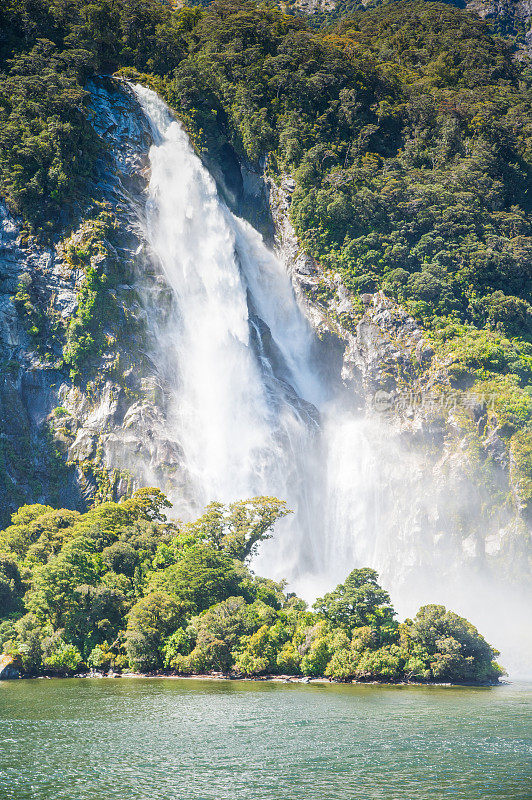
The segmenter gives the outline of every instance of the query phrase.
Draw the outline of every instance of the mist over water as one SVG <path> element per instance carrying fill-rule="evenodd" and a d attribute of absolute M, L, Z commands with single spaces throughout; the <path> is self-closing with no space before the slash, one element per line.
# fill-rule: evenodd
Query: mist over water
<path fill-rule="evenodd" d="M 212 499 L 226 502 L 258 495 L 272 495 L 285 499 L 294 513 L 278 525 L 276 538 L 265 544 L 254 565 L 259 573 L 289 580 L 289 586 L 310 601 L 343 580 L 353 567 L 368 566 L 376 568 L 400 615 L 413 614 L 422 603 L 441 602 L 471 618 L 492 643 L 503 649 L 502 663 L 520 673 L 526 672 L 526 661 L 532 645 L 523 641 L 519 600 L 500 588 L 488 586 L 482 572 L 466 563 L 459 533 L 445 530 L 437 538 L 429 525 L 433 489 L 422 474 L 421 460 L 413 452 L 405 452 L 382 422 L 362 417 L 338 395 L 339 386 L 322 377 L 318 340 L 296 299 L 286 268 L 264 243 L 258 231 L 231 212 L 219 198 L 215 183 L 192 149 L 185 133 L 155 92 L 138 85 L 132 89 L 152 128 L 153 142 L 149 155 L 151 171 L 145 221 L 145 237 L 171 291 L 168 316 L 158 335 L 160 345 L 159 362 L 172 393 L 167 425 L 182 449 L 188 488 L 187 497 L 170 495 L 179 516 L 193 515 Z M 521 634 L 504 623 L 509 616 L 518 623 Z"/>

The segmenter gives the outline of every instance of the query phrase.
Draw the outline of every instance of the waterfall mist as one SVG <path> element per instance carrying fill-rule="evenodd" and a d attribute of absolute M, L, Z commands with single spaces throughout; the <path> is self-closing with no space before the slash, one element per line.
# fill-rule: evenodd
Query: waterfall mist
<path fill-rule="evenodd" d="M 345 578 L 353 567 L 368 566 L 376 568 L 400 615 L 413 614 L 422 603 L 441 602 L 468 616 L 493 643 L 503 647 L 502 662 L 515 671 L 525 671 L 523 660 L 532 649 L 505 621 L 509 618 L 525 630 L 523 603 L 502 586 L 489 586 L 483 571 L 467 559 L 459 533 L 447 524 L 436 530 L 430 519 L 435 488 L 424 474 L 422 458 L 402 446 L 397 435 L 383 422 L 362 416 L 346 402 L 345 395 L 320 367 L 320 343 L 297 301 L 287 270 L 248 223 L 234 215 L 219 198 L 215 183 L 192 149 L 185 133 L 155 92 L 138 85 L 132 89 L 152 129 L 148 197 L 143 225 L 151 253 L 171 290 L 168 312 L 158 329 L 158 361 L 170 391 L 168 423 L 182 450 L 187 492 L 169 493 L 179 516 L 190 516 L 211 500 L 230 501 L 257 495 L 274 495 L 286 500 L 294 514 L 279 523 L 276 538 L 264 544 L 255 564 L 256 570 L 275 578 L 288 578 L 289 586 L 310 601 Z M 467 496 L 451 499 L 467 507 Z"/>

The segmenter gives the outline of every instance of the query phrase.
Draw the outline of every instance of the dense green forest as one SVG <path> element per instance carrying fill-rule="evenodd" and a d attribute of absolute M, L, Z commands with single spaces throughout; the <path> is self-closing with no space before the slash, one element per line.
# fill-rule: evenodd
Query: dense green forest
<path fill-rule="evenodd" d="M 83 219 L 92 218 L 86 249 L 99 246 L 99 231 L 113 229 L 113 218 L 90 203 L 97 159 L 105 148 L 90 123 L 85 82 L 96 74 L 116 74 L 143 81 L 158 90 L 182 120 L 198 153 L 220 163 L 229 150 L 273 179 L 290 173 L 295 181 L 290 214 L 302 246 L 320 263 L 324 274 L 339 273 L 362 315 L 361 294 L 383 289 L 421 322 L 435 351 L 434 370 L 444 367 L 454 386 L 491 396 L 490 419 L 507 445 L 521 503 L 532 511 L 532 240 L 529 191 L 532 163 L 532 98 L 528 64 L 516 62 L 512 46 L 474 16 L 447 4 L 403 1 L 367 9 L 318 29 L 292 14 L 266 4 L 218 0 L 205 7 L 177 7 L 155 0 L 8 0 L 0 7 L 0 192 L 23 227 L 23 238 L 59 242 Z M 245 562 L 285 508 L 270 498 L 224 508 L 213 504 L 194 525 L 165 522 L 165 499 L 157 491 L 145 490 L 120 504 L 104 503 L 85 514 L 38 505 L 23 506 L 0 537 L 0 628 L 2 643 L 28 674 L 76 671 L 83 664 L 99 668 L 168 669 L 186 672 L 233 669 L 244 674 L 287 672 L 348 678 L 484 681 L 497 677 L 493 652 L 470 624 L 437 605 L 423 608 L 414 620 L 397 625 L 389 600 L 371 569 L 356 570 L 310 610 L 276 584 L 253 576 Z M 111 314 L 105 295 L 116 276 L 87 273 L 77 315 L 69 322 L 62 363 L 73 381 L 79 378 L 83 357 L 97 349 L 101 315 Z M 36 340 L 46 321 L 32 298 L 31 280 L 25 277 L 14 300 Z M 339 321 L 349 329 L 359 320 L 356 315 Z"/>
<path fill-rule="evenodd" d="M 507 439 L 519 432 L 511 447 L 525 495 L 532 497 L 531 437 L 532 401 L 532 248 L 529 188 L 532 159 L 531 92 L 526 65 L 516 63 L 510 44 L 491 34 L 487 23 L 448 4 L 400 1 L 364 11 L 320 30 L 310 29 L 304 20 L 266 5 L 219 0 L 207 7 L 179 8 L 154 0 L 9 0 L 0 11 L 0 187 L 12 211 L 25 221 L 28 233 L 48 237 L 64 232 L 85 209 L 84 191 L 102 146 L 86 118 L 84 82 L 93 74 L 121 71 L 156 86 L 180 116 L 199 151 L 221 160 L 228 146 L 256 166 L 266 156 L 269 174 L 291 173 L 296 179 L 290 214 L 303 246 L 319 261 L 324 271 L 339 272 L 353 297 L 382 288 L 426 326 L 436 353 L 458 388 L 475 387 L 481 395 L 493 398 L 494 424 Z"/>
<path fill-rule="evenodd" d="M 422 606 L 415 618 L 399 624 L 387 593 L 378 585 L 376 571 L 366 568 L 352 570 L 343 584 L 316 601 L 312 611 L 295 595 L 285 593 L 283 585 L 254 575 L 247 564 L 261 542 L 269 538 L 274 524 L 289 512 L 282 501 L 262 497 L 227 505 L 212 502 L 199 519 L 191 523 L 167 522 L 164 512 L 170 505 L 159 489 L 143 489 L 121 503 L 104 503 L 85 514 L 41 505 L 24 506 L 12 517 L 12 524 L 0 533 L 0 644 L 24 675 L 52 674 L 67 675 L 88 667 L 99 670 L 170 671 L 185 674 L 219 671 L 248 676 L 271 674 L 326 676 L 339 680 L 495 682 L 502 672 L 493 659 L 498 655 L 468 621 L 438 605 Z"/>

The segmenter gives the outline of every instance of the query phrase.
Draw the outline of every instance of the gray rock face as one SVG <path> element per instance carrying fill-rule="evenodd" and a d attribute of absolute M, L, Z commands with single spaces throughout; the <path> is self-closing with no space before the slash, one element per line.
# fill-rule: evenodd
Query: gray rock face
<path fill-rule="evenodd" d="M 37 351 L 38 341 L 30 338 L 20 312 L 13 300 L 23 276 L 31 276 L 31 290 L 34 304 L 52 305 L 60 315 L 76 304 L 75 276 L 66 277 L 56 265 L 53 250 L 40 247 L 30 241 L 24 241 L 16 223 L 9 215 L 4 205 L 0 203 L 0 522 L 6 521 L 7 515 L 23 502 L 31 500 L 37 501 L 47 496 L 51 490 L 50 471 L 52 467 L 44 420 L 57 403 L 57 390 L 62 378 L 57 368 L 59 353 L 54 347 L 49 348 L 46 360 Z M 64 475 L 55 497 L 65 504 L 76 506 L 79 500 L 75 485 Z"/>
<path fill-rule="evenodd" d="M 477 14 L 483 19 L 490 20 L 498 19 L 505 23 L 516 31 L 518 27 L 524 25 L 526 30 L 525 34 L 520 38 L 520 49 L 525 52 L 528 56 L 532 55 L 532 31 L 530 28 L 530 21 L 532 17 L 532 0 L 467 0 L 466 5 L 467 10 Z"/>
<path fill-rule="evenodd" d="M 58 392 L 58 403 L 68 411 L 69 424 L 65 442 L 68 462 L 76 466 L 77 479 L 86 503 L 98 499 L 116 499 L 142 485 L 177 486 L 183 490 L 182 453 L 179 443 L 168 438 L 166 387 L 164 377 L 153 359 L 155 326 L 149 321 L 161 313 L 167 303 L 166 286 L 149 258 L 142 229 L 142 213 L 147 174 L 147 155 L 151 142 L 151 132 L 127 87 L 110 80 L 100 80 L 89 84 L 92 100 L 92 124 L 108 148 L 102 160 L 97 190 L 118 217 L 123 232 L 120 242 L 119 261 L 129 267 L 128 283 L 118 287 L 117 296 L 125 320 L 133 320 L 141 332 L 133 337 L 115 330 L 116 344 L 102 358 L 97 386 L 86 392 L 68 382 L 63 382 Z M 53 426 L 64 431 L 64 417 Z M 121 365 L 117 376 L 116 361 Z"/>
<path fill-rule="evenodd" d="M 512 584 L 525 586 L 530 577 L 528 557 L 532 530 L 511 482 L 508 448 L 499 431 L 492 428 L 485 401 L 471 392 L 454 388 L 444 363 L 439 362 L 421 327 L 407 312 L 380 292 L 361 296 L 361 307 L 356 308 L 343 288 L 340 275 L 325 273 L 316 262 L 302 251 L 288 217 L 292 186 L 286 177 L 278 185 L 270 184 L 270 203 L 277 232 L 277 245 L 312 324 L 320 334 L 333 338 L 341 353 L 341 375 L 347 389 L 367 419 L 367 436 L 384 464 L 376 478 L 383 496 L 380 512 L 382 525 L 401 534 L 401 526 L 417 532 L 418 554 L 410 550 L 411 535 L 405 537 L 404 549 L 399 539 L 393 552 L 405 571 L 405 580 L 421 554 L 433 553 L 435 571 L 444 566 L 446 549 L 463 553 L 463 560 L 496 580 L 512 571 Z"/>
<path fill-rule="evenodd" d="M 532 17 L 532 4 L 531 0 L 469 0 L 466 4 L 467 9 L 477 14 L 483 19 L 496 17 L 526 22 Z"/>
<path fill-rule="evenodd" d="M 118 232 L 113 242 L 105 241 L 106 250 L 124 267 L 124 283 L 112 291 L 118 318 L 107 321 L 104 329 L 110 345 L 91 369 L 92 379 L 86 386 L 73 384 L 62 364 L 62 344 L 52 336 L 51 326 L 43 327 L 37 339 L 28 334 L 28 323 L 14 298 L 23 275 L 30 276 L 32 302 L 50 318 L 68 324 L 78 307 L 78 293 L 84 279 L 84 271 L 68 262 L 63 241 L 45 249 L 32 240 L 24 240 L 18 225 L 0 203 L 0 424 L 2 450 L 0 461 L 0 523 L 5 523 L 12 512 L 23 502 L 49 502 L 82 509 L 96 499 L 115 499 L 139 485 L 154 483 L 165 486 L 169 472 L 178 485 L 182 454 L 178 443 L 169 440 L 165 430 L 165 384 L 151 358 L 149 315 L 156 315 L 164 305 L 164 285 L 147 257 L 141 225 L 150 132 L 127 89 L 108 79 L 90 82 L 92 124 L 102 140 L 102 152 L 92 199 L 111 208 L 118 220 Z M 57 449 L 54 480 L 50 479 L 50 435 Z M 68 240 L 75 245 L 82 241 L 85 222 Z M 104 273 L 108 267 L 97 255 L 91 264 Z"/>

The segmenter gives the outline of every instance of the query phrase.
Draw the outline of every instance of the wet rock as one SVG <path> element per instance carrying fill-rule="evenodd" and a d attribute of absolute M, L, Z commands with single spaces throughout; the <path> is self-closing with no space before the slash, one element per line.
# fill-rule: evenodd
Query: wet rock
<path fill-rule="evenodd" d="M 485 450 L 502 469 L 507 469 L 509 464 L 509 456 L 506 444 L 499 435 L 498 431 L 492 430 L 489 434 L 483 441 L 483 445 Z"/>
<path fill-rule="evenodd" d="M 0 680 L 16 679 L 21 676 L 12 656 L 8 655 L 0 655 Z"/>

